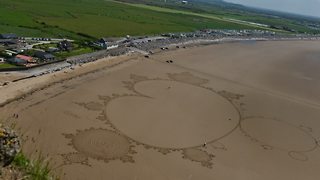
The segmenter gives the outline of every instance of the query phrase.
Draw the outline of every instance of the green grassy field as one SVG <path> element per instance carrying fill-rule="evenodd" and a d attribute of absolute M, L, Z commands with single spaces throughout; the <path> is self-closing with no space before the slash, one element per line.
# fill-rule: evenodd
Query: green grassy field
<path fill-rule="evenodd" d="M 181 10 L 177 9 L 173 9 L 162 7 L 153 6 L 142 4 L 127 3 L 121 2 L 117 2 L 127 5 L 142 8 L 156 11 L 161 12 L 172 13 L 184 15 L 197 16 L 197 17 L 206 18 L 216 21 L 217 24 L 220 24 L 220 27 L 225 28 L 227 29 L 230 28 L 230 23 L 234 24 L 233 29 L 246 28 L 242 26 L 246 26 L 247 29 L 260 29 L 274 31 L 283 32 L 285 31 L 273 29 L 265 27 L 263 27 L 242 22 L 237 22 L 224 18 L 224 16 L 219 16 L 211 14 L 205 13 L 200 13 L 188 11 Z M 227 25 L 224 27 L 223 24 Z M 228 17 L 230 16 L 225 16 Z"/>
<path fill-rule="evenodd" d="M 0 63 L 0 69 L 7 68 L 14 68 L 19 67 L 8 63 Z"/>
<path fill-rule="evenodd" d="M 74 43 L 73 42 L 73 47 L 71 51 L 64 51 L 51 53 L 58 59 L 65 59 L 65 58 L 78 55 L 83 54 L 94 52 L 94 50 L 93 48 L 84 46 L 80 44 Z M 39 49 L 41 49 L 46 51 L 50 48 L 48 47 L 57 47 L 57 45 L 56 43 L 52 43 L 50 44 L 43 44 L 35 46 L 34 47 L 34 48 Z M 30 56 L 34 56 L 35 51 L 33 50 L 29 50 L 26 54 Z"/>
<path fill-rule="evenodd" d="M 251 29 L 255 27 L 223 20 L 206 15 L 202 15 L 189 13 L 184 13 L 174 10 L 170 11 L 164 8 L 160 9 L 156 7 L 131 5 L 121 3 L 102 0 L 57 0 L 53 1 L 49 0 L 0 0 L 0 33 L 5 33 L 12 32 L 24 36 L 39 36 L 44 37 L 48 36 L 61 37 L 67 37 L 77 39 L 84 39 L 88 37 L 96 38 L 106 36 L 142 35 L 157 34 L 165 32 L 194 31 L 193 30 L 204 28 L 229 29 Z"/>
<path fill-rule="evenodd" d="M 228 3 L 224 1 L 214 0 L 203 0 L 191 1 L 187 4 L 183 4 L 178 0 L 166 0 L 165 4 L 163 0 L 116 0 L 119 1 L 136 5 L 134 6 L 139 6 L 156 9 L 157 10 L 164 10 L 166 9 L 182 11 L 184 13 L 203 16 L 204 17 L 213 18 L 234 19 L 252 22 L 264 24 L 272 26 L 285 27 L 296 31 L 300 33 L 305 33 L 319 34 L 320 30 L 313 29 L 307 26 L 310 24 L 316 24 L 320 25 L 320 18 L 313 18 L 304 16 L 272 11 L 250 8 L 244 6 Z M 152 8 L 155 6 L 159 8 Z"/>
<path fill-rule="evenodd" d="M 64 52 L 54 53 L 55 56 L 60 59 L 64 59 L 68 57 L 75 56 L 88 53 L 94 52 L 94 50 L 92 48 L 88 47 L 80 47 L 82 48 L 78 48 L 73 50 L 69 52 L 65 51 Z"/>

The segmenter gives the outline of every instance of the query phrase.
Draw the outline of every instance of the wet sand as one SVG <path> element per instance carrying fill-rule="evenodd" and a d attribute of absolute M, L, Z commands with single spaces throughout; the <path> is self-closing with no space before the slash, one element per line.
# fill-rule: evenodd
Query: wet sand
<path fill-rule="evenodd" d="M 64 73 L 54 75 L 57 80 L 68 79 L 26 96 L 22 99 L 10 103 L 1 108 L 0 115 L 7 124 L 14 123 L 24 137 L 24 152 L 31 156 L 36 156 L 40 153 L 49 159 L 54 173 L 64 179 L 81 179 L 148 180 L 153 179 L 192 180 L 230 179 L 249 180 L 268 180 L 272 179 L 291 180 L 295 179 L 314 180 L 319 178 L 320 156 L 318 142 L 320 138 L 320 78 L 319 74 L 320 64 L 320 41 L 315 41 L 269 42 L 231 43 L 167 51 L 153 55 L 148 59 L 143 57 L 129 56 L 115 66 L 103 64 L 89 64 L 72 72 L 76 78 L 66 78 Z M 19 113 L 19 119 L 12 118 L 13 113 Z M 166 63 L 170 59 L 174 63 Z"/>

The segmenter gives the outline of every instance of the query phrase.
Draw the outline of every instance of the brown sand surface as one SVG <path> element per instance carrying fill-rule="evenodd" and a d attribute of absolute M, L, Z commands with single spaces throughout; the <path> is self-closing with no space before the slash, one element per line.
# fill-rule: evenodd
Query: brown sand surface
<path fill-rule="evenodd" d="M 13 102 L 1 108 L 0 114 L 5 122 L 15 124 L 24 137 L 24 151 L 31 156 L 35 156 L 39 153 L 48 158 L 55 173 L 63 179 L 131 180 L 210 180 L 214 179 L 261 180 L 279 179 L 284 180 L 317 180 L 320 176 L 320 151 L 318 143 L 320 139 L 320 74 L 320 41 L 283 41 L 281 42 L 233 43 L 175 50 L 153 55 L 149 59 L 141 57 L 113 67 L 107 67 L 82 76 L 58 83 Z M 74 71 L 76 76 L 103 66 L 91 64 Z M 66 74 L 56 74 L 56 79 L 63 79 Z M 13 113 L 19 113 L 19 119 L 12 118 Z M 170 59 L 174 63 L 165 63 Z"/>
<path fill-rule="evenodd" d="M 73 79 L 73 78 L 85 75 L 89 73 L 94 73 L 98 69 L 102 69 L 112 67 L 137 58 L 137 54 L 131 54 L 129 55 L 125 55 L 117 57 L 118 58 L 112 57 L 107 57 L 94 62 L 75 67 L 76 71 L 69 69 L 65 69 L 61 71 L 40 76 L 35 78 L 27 79 L 15 82 L 11 81 L 30 76 L 30 74 L 17 72 L 0 73 L 0 83 L 9 81 L 9 85 L 4 86 L 0 86 L 0 92 L 1 90 L 0 99 L 0 105 L 5 104 L 9 101 L 16 99 L 18 97 L 24 96 L 32 92 L 37 91 L 52 85 L 53 84 L 60 83 L 69 79 Z"/>

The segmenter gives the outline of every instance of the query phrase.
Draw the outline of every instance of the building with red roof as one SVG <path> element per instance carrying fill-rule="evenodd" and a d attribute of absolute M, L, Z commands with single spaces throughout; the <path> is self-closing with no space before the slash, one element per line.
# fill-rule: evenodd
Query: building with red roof
<path fill-rule="evenodd" d="M 37 61 L 33 59 L 33 57 L 22 55 L 16 55 L 16 56 L 7 60 L 10 63 L 17 65 L 23 66 L 34 65 L 36 62 Z"/>
<path fill-rule="evenodd" d="M 32 63 L 36 61 L 33 60 L 33 57 L 22 55 L 17 55 L 16 58 L 18 58 L 28 62 L 28 63 Z"/>

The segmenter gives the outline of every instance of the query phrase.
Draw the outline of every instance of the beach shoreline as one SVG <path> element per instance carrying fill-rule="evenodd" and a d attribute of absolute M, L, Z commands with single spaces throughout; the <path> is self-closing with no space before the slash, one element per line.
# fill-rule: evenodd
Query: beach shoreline
<path fill-rule="evenodd" d="M 134 59 L 143 58 L 144 54 L 140 52 L 131 51 L 126 53 L 122 55 L 114 56 L 109 56 L 99 59 L 85 63 L 78 64 L 74 65 L 69 65 L 73 68 L 65 68 L 60 71 L 55 71 L 39 76 L 28 76 L 22 75 L 23 73 L 19 72 L 15 72 L 7 73 L 3 72 L 0 74 L 0 78 L 4 82 L 8 82 L 9 84 L 4 86 L 3 84 L 0 88 L 0 91 L 4 91 L 0 97 L 0 107 L 4 107 L 8 103 L 22 99 L 27 95 L 32 94 L 32 93 L 49 87 L 54 84 L 70 80 L 71 79 L 88 74 L 110 67 L 116 66 L 116 65 L 124 63 L 129 60 Z M 222 38 L 220 39 L 210 40 L 200 39 L 196 40 L 192 40 L 175 44 L 168 44 L 169 49 L 162 51 L 160 49 L 156 49 L 152 50 L 152 54 L 159 54 L 165 53 L 169 51 L 173 51 L 180 50 L 176 47 L 198 48 L 199 47 L 217 45 L 237 43 L 245 42 L 249 41 L 264 42 L 284 42 L 291 41 L 289 42 L 302 41 L 319 41 L 318 39 L 302 38 L 278 38 L 274 39 L 260 38 L 249 38 L 245 39 L 241 38 Z M 4 77 L 8 74 L 10 73 L 9 78 Z M 102 65 L 102 67 L 98 67 L 97 64 Z"/>
<path fill-rule="evenodd" d="M 135 177 L 143 180 L 154 179 L 186 179 L 191 172 L 195 179 L 267 179 L 291 179 L 292 175 L 299 178 L 311 179 L 319 174 L 311 169 L 319 164 L 317 160 L 319 130 L 320 125 L 318 121 L 320 97 L 315 90 L 319 89 L 318 67 L 320 67 L 318 50 L 320 41 L 241 41 L 234 43 L 222 43 L 211 45 L 195 45 L 178 48 L 174 45 L 164 50 L 159 49 L 147 57 L 143 54 L 135 52 L 118 57 L 107 58 L 75 66 L 74 70 L 60 71 L 29 79 L 23 80 L 7 85 L 1 97 L 8 98 L 9 93 L 13 99 L 2 104 L 0 111 L 4 124 L 14 124 L 17 130 L 23 137 L 23 150 L 29 158 L 38 157 L 39 152 L 49 160 L 55 175 L 61 176 L 61 179 L 103 179 L 113 177 L 123 180 Z M 310 168 L 310 173 L 306 176 L 303 169 Z M 12 114 L 19 114 L 19 118 L 12 118 Z M 266 173 L 278 169 L 276 174 Z M 81 174 L 75 172 L 86 172 Z"/>
<path fill-rule="evenodd" d="M 46 89 L 55 84 L 60 83 L 79 77 L 84 76 L 91 73 L 118 65 L 137 58 L 137 55 L 133 54 L 127 54 L 122 56 L 102 58 L 96 61 L 92 62 L 79 66 L 77 66 L 72 69 L 66 69 L 62 71 L 49 73 L 41 76 L 33 77 L 20 80 L 1 87 L 0 90 L 4 93 L 0 97 L 0 107 L 4 107 L 5 105 L 18 100 L 22 99 L 26 96 L 33 94 L 35 92 Z"/>

